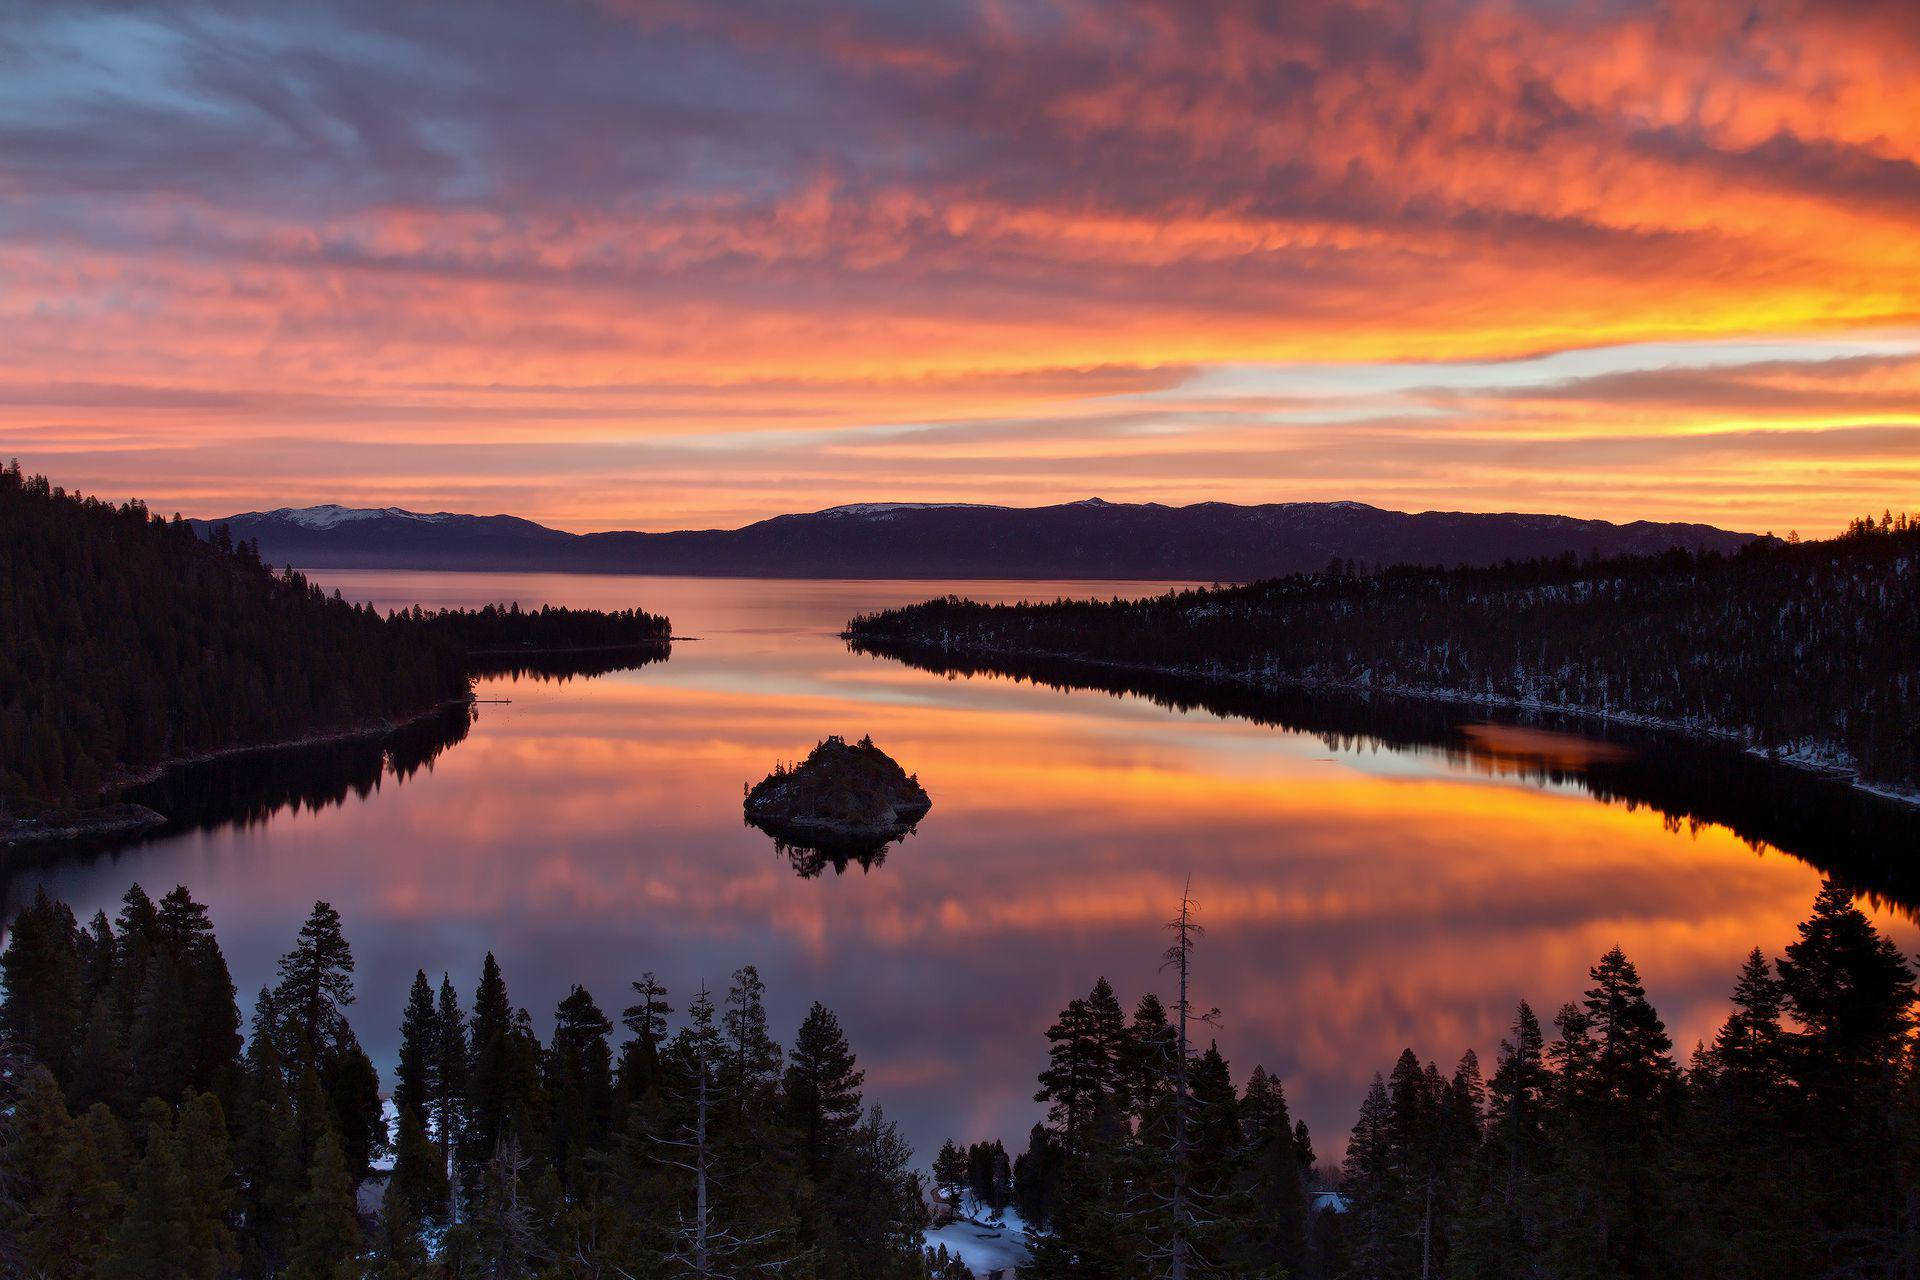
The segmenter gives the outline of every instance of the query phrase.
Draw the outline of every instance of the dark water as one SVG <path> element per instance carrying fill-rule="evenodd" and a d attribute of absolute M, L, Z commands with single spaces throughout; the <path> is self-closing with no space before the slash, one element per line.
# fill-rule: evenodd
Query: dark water
<path fill-rule="evenodd" d="M 946 1136 L 1024 1141 L 1048 1022 L 1104 973 L 1128 1002 L 1155 987 L 1162 928 L 1189 876 L 1209 930 L 1199 955 L 1199 998 L 1222 1009 L 1221 1044 L 1240 1078 L 1257 1062 L 1279 1073 L 1325 1154 L 1339 1151 L 1365 1083 L 1406 1045 L 1447 1065 L 1468 1045 L 1489 1060 L 1518 998 L 1550 1010 L 1585 987 L 1585 968 L 1616 941 L 1635 959 L 1682 1052 L 1718 1025 L 1739 959 L 1756 943 L 1777 954 L 1812 899 L 1823 866 L 1877 892 L 1872 911 L 1911 952 L 1920 938 L 1902 910 L 1920 816 L 1793 774 L 1647 737 L 1579 734 L 1569 725 L 1488 725 L 1448 708 L 1220 697 L 1057 669 L 968 676 L 850 652 L 834 633 L 850 614 L 948 591 L 984 598 L 1151 592 L 1152 584 L 813 582 L 338 572 L 321 578 L 381 607 L 517 601 L 665 611 L 683 636 L 667 660 L 599 674 L 509 673 L 484 681 L 477 709 L 414 725 L 393 739 L 272 754 L 203 768 L 164 783 L 151 799 L 177 822 L 136 846 L 14 867 L 5 892 L 13 904 L 41 884 L 83 913 L 108 909 L 136 878 L 156 893 L 183 882 L 210 906 L 244 1000 L 265 981 L 316 897 L 340 907 L 359 961 L 356 1025 L 375 1057 L 390 1064 L 406 987 L 416 967 L 450 971 L 469 994 L 488 948 L 543 1031 L 570 982 L 583 982 L 616 1013 L 632 978 L 654 969 L 679 997 L 753 962 L 766 978 L 776 1030 L 787 1039 L 815 997 L 837 1010 L 867 1071 L 868 1094 L 900 1118 L 924 1158 Z M 935 807 L 918 832 L 870 863 L 800 858 L 741 821 L 742 786 L 831 733 L 871 736 L 928 786 Z"/>

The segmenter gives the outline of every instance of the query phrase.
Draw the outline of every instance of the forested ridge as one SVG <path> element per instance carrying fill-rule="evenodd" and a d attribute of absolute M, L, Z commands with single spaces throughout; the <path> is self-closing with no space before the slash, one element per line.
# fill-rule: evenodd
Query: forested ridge
<path fill-rule="evenodd" d="M 637 609 L 610 611 L 576 609 L 550 605 L 526 611 L 514 603 L 506 605 L 487 605 L 477 609 L 425 611 L 418 607 L 393 616 L 452 639 L 463 651 L 477 656 L 511 655 L 527 651 L 550 652 L 638 647 L 662 643 L 672 638 L 669 619 Z"/>
<path fill-rule="evenodd" d="M 291 568 L 277 572 L 261 562 L 253 543 L 235 543 L 220 529 L 203 541 L 178 517 L 167 521 L 136 502 L 117 505 L 54 488 L 44 477 L 23 475 L 16 462 L 0 469 L 0 828 L 9 815 L 91 803 L 108 787 L 161 763 L 218 751 L 374 727 L 412 717 L 469 694 L 469 651 L 514 652 L 658 643 L 669 631 L 667 620 L 635 610 L 614 612 L 507 606 L 389 615 L 327 594 Z"/>
<path fill-rule="evenodd" d="M 852 619 L 847 634 L 856 648 L 934 652 L 990 660 L 996 655 L 1061 657 L 1250 686 L 1317 685 L 1430 695 L 1654 721 L 1806 761 L 1854 770 L 1865 779 L 1902 788 L 1920 787 L 1920 522 L 1891 517 L 1859 521 L 1840 539 L 1803 543 L 1757 542 L 1732 555 L 1683 551 L 1599 560 L 1570 557 L 1447 570 L 1402 566 L 1362 575 L 1345 566 L 1237 587 L 1191 590 L 1150 599 L 986 605 L 951 597 Z"/>
<path fill-rule="evenodd" d="M 631 1003 L 616 1015 L 578 985 L 560 1002 L 544 1044 L 489 953 L 467 999 L 449 978 L 417 973 L 400 1019 L 401 1048 L 389 1095 L 396 1120 L 384 1119 L 379 1077 L 350 1025 L 355 961 L 338 913 L 318 902 L 256 1004 L 245 1040 L 234 987 L 205 908 L 179 887 L 156 904 L 135 885 L 116 918 L 79 923 L 65 905 L 40 896 L 17 917 L 0 964 L 5 1097 L 0 1098 L 0 1271 L 24 1276 L 188 1280 L 281 1276 L 296 1280 L 429 1277 L 798 1277 L 924 1280 L 922 1188 L 896 1126 L 862 1098 L 863 1072 L 834 1014 L 816 1002 L 785 1049 L 771 1036 L 757 970 L 740 968 L 723 995 L 700 989 L 675 998 L 648 972 L 631 982 Z M 392 1158 L 377 1212 L 361 1213 L 357 1193 L 379 1157 Z"/>
<path fill-rule="evenodd" d="M 116 916 L 84 923 L 42 894 L 18 916 L 0 964 L 0 1267 L 23 1276 L 408 1280 L 412 1277 L 960 1279 L 964 1265 L 922 1247 L 925 1184 L 895 1126 L 863 1098 L 864 1074 L 834 1015 L 816 1002 L 786 1049 L 770 1033 L 758 971 L 743 966 L 720 997 L 702 988 L 678 999 L 643 972 L 617 1020 L 577 984 L 558 1005 L 545 1043 L 488 954 L 468 1000 L 448 976 L 414 975 L 385 1119 L 379 1077 L 351 1028 L 354 958 L 338 913 L 318 902 L 255 1005 L 249 1035 L 207 910 L 179 887 L 156 903 L 135 885 Z M 1630 959 L 1614 947 L 1591 968 L 1591 985 L 1545 1025 L 1523 1002 L 1487 1076 L 1470 1049 L 1450 1073 L 1406 1050 L 1363 1098 L 1342 1165 L 1322 1167 L 1278 1077 L 1257 1066 L 1237 1078 L 1220 1046 L 1234 1011 L 1203 1010 L 1207 966 L 1191 904 L 1182 904 L 1174 1001 L 1143 994 L 1130 1015 L 1105 979 L 1068 1003 L 1036 1052 L 1045 1115 L 1015 1159 L 998 1138 L 943 1146 L 930 1179 L 950 1205 L 967 1193 L 983 1214 L 1015 1209 L 1029 1226 L 1027 1280 L 1141 1280 L 1175 1274 L 1257 1280 L 1581 1280 L 1604 1277 L 1910 1277 L 1920 1256 L 1920 1090 L 1914 970 L 1838 885 L 1827 884 L 1781 956 L 1754 950 L 1732 981 L 1730 1016 L 1683 1064 Z"/>

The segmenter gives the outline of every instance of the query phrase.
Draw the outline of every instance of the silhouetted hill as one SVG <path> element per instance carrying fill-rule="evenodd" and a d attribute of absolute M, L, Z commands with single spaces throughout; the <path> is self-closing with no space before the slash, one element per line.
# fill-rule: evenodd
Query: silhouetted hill
<path fill-rule="evenodd" d="M 600 572 L 710 576 L 1167 579 L 1245 581 L 1325 568 L 1335 559 L 1371 564 L 1476 565 L 1559 555 L 1655 554 L 1676 547 L 1697 551 L 1734 551 L 1755 536 L 1697 524 L 1613 523 L 1539 514 L 1400 513 L 1351 502 L 1230 505 L 1116 504 L 1091 500 L 1039 508 L 913 503 L 858 504 L 764 520 L 735 530 L 571 534 L 512 517 L 319 507 L 247 513 L 219 521 L 191 521 L 203 536 L 224 522 L 235 539 L 256 540 L 267 562 L 313 568 L 386 568 Z"/>
<path fill-rule="evenodd" d="M 1920 787 L 1920 654 L 1914 639 L 1920 613 L 1920 522 L 1882 521 L 1861 520 L 1841 539 L 1799 544 L 1755 542 L 1734 556 L 1678 550 L 1592 562 L 1571 557 L 1447 571 L 1408 565 L 1372 575 L 1302 574 L 1238 587 L 1174 592 L 1146 600 L 1066 600 L 1045 604 L 987 605 L 951 597 L 855 618 L 846 633 L 857 647 L 939 666 L 968 665 L 1023 675 L 1034 660 L 1064 660 L 1258 690 L 1322 687 L 1601 716 L 1685 730 L 1908 790 Z"/>

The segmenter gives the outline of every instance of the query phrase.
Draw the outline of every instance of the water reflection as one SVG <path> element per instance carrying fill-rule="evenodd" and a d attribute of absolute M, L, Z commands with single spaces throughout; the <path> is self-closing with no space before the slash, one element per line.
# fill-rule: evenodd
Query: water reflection
<path fill-rule="evenodd" d="M 1196 683 L 1179 677 L 1117 672 L 1110 667 L 1068 660 L 997 657 L 977 660 L 909 647 L 850 645 L 852 651 L 900 661 L 949 678 L 995 677 L 1061 691 L 1090 690 L 1132 695 L 1178 711 L 1201 710 L 1314 736 L 1339 753 L 1386 747 L 1407 756 L 1438 756 L 1453 770 L 1583 790 L 1606 802 L 1657 810 L 1670 831 L 1723 825 L 1756 849 L 1785 850 L 1860 890 L 1907 910 L 1920 901 L 1920 865 L 1911 855 L 1920 845 L 1920 808 L 1850 786 L 1844 778 L 1780 764 L 1730 747 L 1619 724 L 1608 724 L 1545 712 L 1509 712 L 1514 721 L 1497 724 L 1474 718 L 1482 713 L 1441 701 L 1304 689 L 1257 690 Z"/>
<path fill-rule="evenodd" d="M 865 873 L 885 865 L 889 847 L 904 842 L 913 831 L 908 831 L 880 842 L 848 842 L 830 843 L 795 840 L 774 827 L 749 818 L 745 822 L 771 837 L 776 854 L 786 859 L 796 875 L 804 879 L 818 878 L 830 866 L 837 876 L 844 874 L 850 866 L 857 866 Z"/>
<path fill-rule="evenodd" d="M 488 948 L 542 1030 L 572 981 L 610 1002 L 647 968 L 680 994 L 753 961 L 767 978 L 774 1030 L 788 1040 L 813 998 L 835 1007 L 860 1054 L 871 1093 L 901 1119 L 925 1159 L 944 1136 L 1024 1135 L 1048 1022 L 1104 973 L 1127 1002 L 1162 984 L 1160 927 L 1190 873 L 1210 931 L 1197 961 L 1201 1000 L 1226 1010 L 1220 1041 L 1240 1077 L 1257 1061 L 1281 1075 L 1323 1152 L 1337 1148 L 1367 1080 L 1405 1045 L 1447 1063 L 1469 1044 L 1488 1058 L 1521 995 L 1548 1009 L 1585 988 L 1585 968 L 1616 941 L 1636 960 L 1682 1051 L 1717 1026 L 1740 959 L 1756 943 L 1778 955 L 1819 881 L 1791 833 L 1821 811 L 1763 772 L 1750 793 L 1691 774 L 1671 749 L 1611 735 L 1633 758 L 1575 764 L 1563 753 L 1495 751 L 1437 707 L 1385 726 L 1368 706 L 1286 710 L 1285 727 L 1136 696 L 926 670 L 849 653 L 834 633 L 851 614 L 952 589 L 991 598 L 1054 594 L 1046 585 L 775 582 L 428 574 L 327 574 L 325 584 L 384 607 L 518 601 L 665 611 L 684 635 L 669 660 L 570 682 L 507 674 L 485 681 L 474 720 L 405 775 L 355 773 L 338 800 L 289 802 L 244 822 L 180 828 L 108 860 L 13 870 L 13 898 L 41 883 L 85 913 L 112 906 L 134 877 L 156 892 L 184 882 L 209 904 L 242 993 L 258 989 L 316 897 L 340 907 L 358 958 L 355 1021 L 370 1050 L 390 1068 L 405 991 L 416 967 L 448 971 L 469 995 Z M 869 873 L 805 878 L 740 816 L 740 781 L 827 732 L 882 740 L 928 782 L 940 816 Z M 1914 849 L 1912 824 L 1887 828 L 1886 862 Z M 1904 949 L 1915 949 L 1915 928 L 1882 910 Z"/>

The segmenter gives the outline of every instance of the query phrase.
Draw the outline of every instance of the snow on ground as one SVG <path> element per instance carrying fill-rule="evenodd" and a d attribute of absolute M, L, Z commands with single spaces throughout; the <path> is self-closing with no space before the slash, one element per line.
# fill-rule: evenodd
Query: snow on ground
<path fill-rule="evenodd" d="M 957 1254 L 976 1275 L 983 1276 L 997 1270 L 1015 1270 L 1026 1265 L 1030 1255 L 1025 1240 L 1026 1226 L 1016 1212 L 1008 1208 L 998 1220 L 991 1219 L 984 1209 L 969 1205 L 976 1216 L 958 1219 L 946 1225 L 923 1233 L 925 1245 L 929 1249 L 944 1245 L 950 1254 Z"/>

